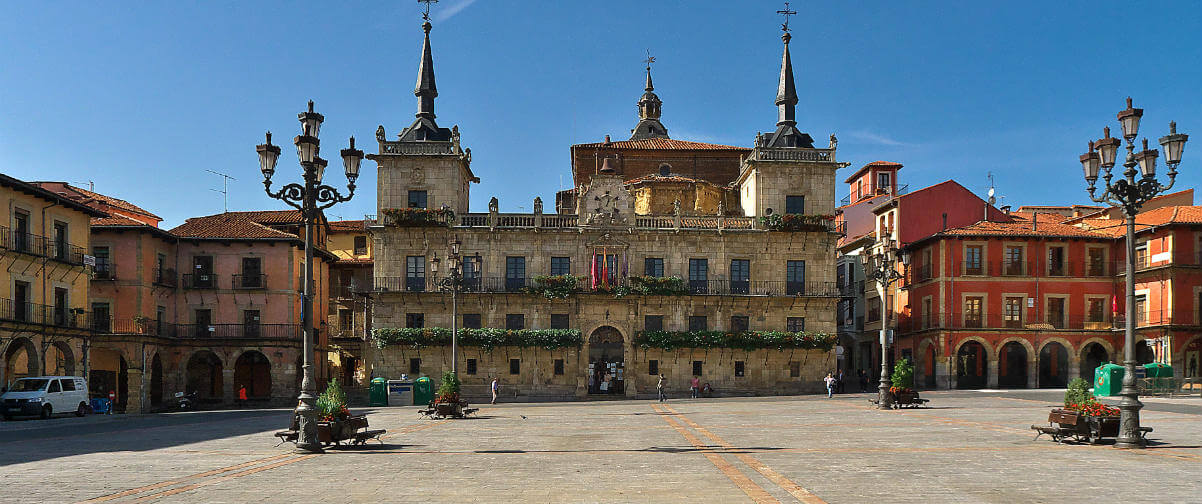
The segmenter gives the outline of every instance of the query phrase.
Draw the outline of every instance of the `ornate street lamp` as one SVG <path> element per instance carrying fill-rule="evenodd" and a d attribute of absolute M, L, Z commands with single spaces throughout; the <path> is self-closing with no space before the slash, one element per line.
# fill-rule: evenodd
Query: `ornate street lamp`
<path fill-rule="evenodd" d="M 447 262 L 447 268 L 445 276 L 436 283 L 439 290 L 445 292 L 450 292 L 452 297 L 452 373 L 457 375 L 457 294 L 463 290 L 464 284 L 463 265 L 461 253 L 461 243 L 456 236 L 448 243 Z M 436 279 L 440 264 L 440 261 L 436 255 L 432 260 L 431 271 Z"/>
<path fill-rule="evenodd" d="M 1189 135 L 1176 133 L 1176 122 L 1170 122 L 1170 134 L 1159 139 L 1164 149 L 1169 181 L 1167 185 L 1160 183 L 1155 176 L 1155 165 L 1159 154 L 1157 150 L 1148 148 L 1147 140 L 1143 139 L 1141 151 L 1135 152 L 1135 140 L 1143 110 L 1132 107 L 1132 99 L 1127 97 L 1127 108 L 1119 112 L 1117 117 L 1121 124 L 1127 150 L 1122 177 L 1113 183 L 1111 170 L 1115 166 L 1117 149 L 1121 143 L 1119 139 L 1110 137 L 1110 127 L 1104 128 L 1104 138 L 1090 143 L 1090 150 L 1079 158 L 1082 165 L 1090 197 L 1095 202 L 1112 204 L 1122 208 L 1126 222 L 1126 312 L 1124 350 L 1124 364 L 1125 372 L 1120 393 L 1120 426 L 1115 446 L 1121 448 L 1143 448 L 1145 443 L 1139 428 L 1139 412 L 1142 407 L 1135 384 L 1135 353 L 1134 349 L 1135 307 L 1135 217 L 1146 202 L 1171 188 L 1174 184 L 1184 145 Z M 1102 195 L 1095 195 L 1100 168 L 1105 185 Z"/>
<path fill-rule="evenodd" d="M 304 248 L 305 254 L 302 314 L 303 336 L 303 376 L 296 413 L 299 417 L 297 452 L 319 453 L 323 451 L 317 439 L 317 431 L 313 371 L 315 336 L 313 317 L 314 280 L 313 275 L 313 245 L 314 223 L 320 216 L 322 210 L 338 203 L 349 201 L 353 196 L 363 154 L 354 147 L 354 138 L 350 137 L 350 147 L 341 151 L 348 184 L 348 195 L 344 198 L 335 188 L 320 184 L 328 161 L 319 157 L 319 144 L 318 133 L 325 116 L 314 112 L 314 102 L 309 100 L 307 112 L 300 113 L 298 117 L 302 125 L 302 134 L 294 138 L 298 160 L 303 170 L 304 184 L 289 183 L 276 192 L 271 191 L 271 181 L 281 149 L 271 143 L 271 132 L 266 133 L 266 143 L 257 146 L 266 193 L 272 198 L 280 200 L 300 211 L 304 228 Z"/>
<path fill-rule="evenodd" d="M 881 370 L 877 405 L 878 409 L 892 409 L 892 398 L 889 393 L 890 383 L 887 358 L 888 352 L 888 340 L 887 335 L 889 315 L 889 309 L 886 305 L 890 285 L 901 279 L 904 275 L 897 267 L 897 262 L 900 257 L 903 267 L 908 267 L 910 258 L 909 252 L 898 250 L 896 242 L 890 239 L 879 239 L 867 257 L 867 263 L 865 267 L 865 276 L 876 282 L 882 310 L 880 337 L 881 355 Z"/>

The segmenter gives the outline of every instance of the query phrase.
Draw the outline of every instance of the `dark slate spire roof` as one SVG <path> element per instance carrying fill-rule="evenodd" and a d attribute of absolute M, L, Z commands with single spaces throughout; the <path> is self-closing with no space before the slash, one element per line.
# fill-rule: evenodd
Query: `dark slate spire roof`
<path fill-rule="evenodd" d="M 813 139 L 808 134 L 800 132 L 796 127 L 795 112 L 795 107 L 798 102 L 795 86 L 789 46 L 791 35 L 787 31 L 781 36 L 784 43 L 780 77 L 778 84 L 778 91 L 775 102 L 778 108 L 778 119 L 776 131 L 761 140 L 766 143 L 764 147 L 798 147 L 813 148 Z"/>
<path fill-rule="evenodd" d="M 650 65 L 648 64 L 646 72 L 645 92 L 638 102 L 639 116 L 640 120 L 632 132 L 630 140 L 637 140 L 653 138 L 669 138 L 666 128 L 660 121 L 662 102 L 655 93 L 652 81 Z"/>
<path fill-rule="evenodd" d="M 418 109 L 415 121 L 399 135 L 401 141 L 451 141 L 451 131 L 446 128 L 441 128 L 435 123 L 434 101 L 438 94 L 436 85 L 430 39 L 431 22 L 426 21 L 421 25 L 425 33 L 418 78 L 414 93 L 418 100 Z"/>

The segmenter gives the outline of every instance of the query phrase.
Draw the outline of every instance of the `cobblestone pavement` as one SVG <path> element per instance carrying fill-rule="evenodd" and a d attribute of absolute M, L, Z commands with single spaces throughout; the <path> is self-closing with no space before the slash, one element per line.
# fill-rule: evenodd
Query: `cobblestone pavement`
<path fill-rule="evenodd" d="M 1058 393 L 1039 391 L 996 392 L 927 392 L 932 408 L 881 412 L 870 408 L 864 395 L 688 400 L 486 405 L 477 419 L 450 421 L 420 420 L 415 407 L 367 409 L 372 426 L 389 429 L 383 445 L 329 450 L 325 455 L 294 455 L 289 445 L 277 446 L 269 433 L 287 424 L 288 411 L 269 410 L 6 422 L 0 426 L 0 502 L 648 502 L 811 502 L 815 503 L 960 502 L 1022 503 L 1103 500 L 1114 502 L 1202 502 L 1202 398 L 1149 399 L 1142 423 L 1156 429 L 1146 450 L 1054 443 L 1045 436 L 1034 442 L 1030 424 L 1043 423 Z"/>

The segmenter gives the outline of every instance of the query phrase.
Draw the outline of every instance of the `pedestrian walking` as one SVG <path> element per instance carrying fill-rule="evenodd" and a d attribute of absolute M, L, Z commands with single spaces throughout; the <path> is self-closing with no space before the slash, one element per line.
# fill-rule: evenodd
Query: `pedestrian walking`
<path fill-rule="evenodd" d="M 239 405 L 240 408 L 246 407 L 248 400 L 247 388 L 244 384 L 240 388 L 238 393 Z"/>
<path fill-rule="evenodd" d="M 690 383 L 690 390 L 691 398 L 695 399 L 698 398 L 699 390 L 699 376 L 693 376 Z"/>
<path fill-rule="evenodd" d="M 659 402 L 664 402 L 666 399 L 665 390 L 665 378 L 664 374 L 660 374 L 658 380 L 657 386 Z"/>
<path fill-rule="evenodd" d="M 826 386 L 828 394 L 828 398 L 831 398 L 833 393 L 834 388 L 834 384 L 836 380 L 831 373 L 828 373 L 824 379 Z"/>
<path fill-rule="evenodd" d="M 836 386 L 837 384 L 837 393 L 844 394 L 844 372 L 841 368 L 838 372 Z"/>
<path fill-rule="evenodd" d="M 867 375 L 865 371 L 860 368 L 857 372 L 859 379 L 859 383 L 861 392 L 868 392 L 868 379 Z"/>
<path fill-rule="evenodd" d="M 491 404 L 496 404 L 496 403 L 500 389 L 499 377 L 494 377 L 491 383 L 491 393 L 492 397 Z"/>

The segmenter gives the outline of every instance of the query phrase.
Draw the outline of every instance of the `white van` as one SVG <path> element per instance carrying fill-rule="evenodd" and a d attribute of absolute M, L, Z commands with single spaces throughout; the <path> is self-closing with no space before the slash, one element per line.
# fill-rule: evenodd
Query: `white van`
<path fill-rule="evenodd" d="M 82 377 L 59 376 L 24 377 L 14 382 L 8 392 L 0 396 L 0 412 L 6 421 L 15 416 L 39 416 L 45 420 L 55 414 L 73 412 L 78 416 L 83 416 L 89 412 L 87 383 Z"/>

